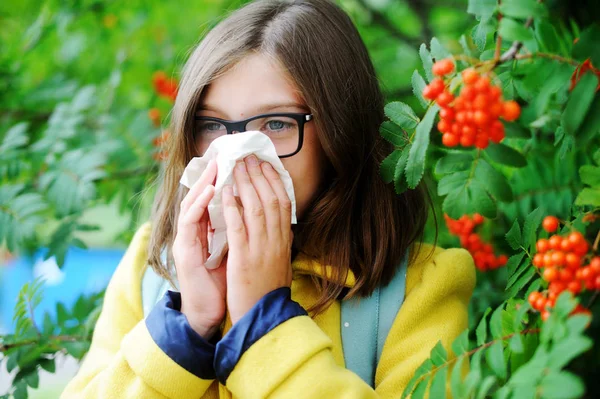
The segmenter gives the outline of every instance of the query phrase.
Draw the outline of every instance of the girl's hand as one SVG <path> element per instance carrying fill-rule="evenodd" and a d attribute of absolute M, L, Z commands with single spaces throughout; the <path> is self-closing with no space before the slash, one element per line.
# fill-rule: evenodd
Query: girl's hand
<path fill-rule="evenodd" d="M 208 204 L 214 195 L 214 183 L 216 176 L 217 169 L 215 161 L 210 161 L 200 178 L 191 188 L 181 203 L 177 226 L 177 231 L 173 246 L 173 254 L 181 295 L 181 310 L 194 330 L 205 339 L 209 339 L 218 329 L 226 311 L 226 256 L 219 267 L 213 270 L 205 269 L 204 264 L 209 255 L 208 250 L 208 236 L 210 229 L 207 208 Z"/>
<path fill-rule="evenodd" d="M 234 177 L 241 199 L 241 208 L 234 197 L 231 186 L 224 187 L 223 193 L 224 215 L 227 226 L 227 236 L 229 247 L 227 266 L 227 304 L 232 323 L 236 322 L 266 294 L 275 289 L 291 285 L 292 278 L 291 259 L 291 247 L 293 236 L 291 229 L 291 203 L 284 186 L 278 174 L 269 163 L 260 161 L 252 154 L 243 162 L 239 161 L 234 168 Z"/>

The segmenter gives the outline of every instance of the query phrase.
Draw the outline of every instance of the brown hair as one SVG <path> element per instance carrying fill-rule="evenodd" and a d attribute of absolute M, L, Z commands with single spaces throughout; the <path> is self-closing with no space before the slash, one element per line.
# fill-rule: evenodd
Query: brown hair
<path fill-rule="evenodd" d="M 246 56 L 256 52 L 275 58 L 287 71 L 313 114 L 320 141 L 328 161 L 323 185 L 295 229 L 295 247 L 322 263 L 334 266 L 330 280 L 313 278 L 322 293 L 318 302 L 309 310 L 319 314 L 341 293 L 348 269 L 356 276 L 356 286 L 348 292 L 347 297 L 370 295 L 378 284 L 386 285 L 392 278 L 402 257 L 412 244 L 418 245 L 410 251 L 412 259 L 417 255 L 431 201 L 425 185 L 396 196 L 393 186 L 384 183 L 379 173 L 379 164 L 394 148 L 382 139 L 378 129 L 384 118 L 384 101 L 374 69 L 366 48 L 349 16 L 330 0 L 259 0 L 233 12 L 211 30 L 195 49 L 185 65 L 171 120 L 171 136 L 168 143 L 169 157 L 159 177 L 161 185 L 156 197 L 152 214 L 153 225 L 149 248 L 149 262 L 158 273 L 170 280 L 169 271 L 173 270 L 172 249 L 180 203 L 188 189 L 178 183 L 186 164 L 196 155 L 192 132 L 193 116 L 206 86 Z M 167 264 L 163 265 L 159 256 L 164 246 L 167 250 Z"/>

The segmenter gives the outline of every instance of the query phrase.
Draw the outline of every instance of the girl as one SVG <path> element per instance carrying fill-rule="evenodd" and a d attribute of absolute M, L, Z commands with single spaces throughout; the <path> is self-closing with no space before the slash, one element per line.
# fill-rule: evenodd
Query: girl
<path fill-rule="evenodd" d="M 151 219 L 136 234 L 106 290 L 103 309 L 96 326 L 91 348 L 77 375 L 65 389 L 62 398 L 256 398 L 269 397 L 302 398 L 398 398 L 415 371 L 440 339 L 446 348 L 468 325 L 467 307 L 475 284 L 474 261 L 464 249 L 443 249 L 421 243 L 430 200 L 423 186 L 398 196 L 381 180 L 378 166 L 391 149 L 377 132 L 384 118 L 382 96 L 367 50 L 348 16 L 330 0 L 260 0 L 244 6 L 217 25 L 201 42 L 186 63 L 172 116 L 172 140 Z M 293 181 L 299 224 L 291 226 L 291 204 L 277 172 L 252 155 L 236 165 L 233 177 L 240 193 L 237 201 L 229 186 L 223 190 L 229 253 L 216 270 L 206 269 L 207 237 L 211 230 L 206 208 L 213 195 L 217 168 L 213 162 L 189 191 L 178 183 L 184 169 L 193 156 L 201 156 L 212 140 L 220 135 L 256 129 L 272 137 L 277 151 Z M 365 297 L 392 280 L 406 252 L 410 253 L 404 304 L 395 316 L 377 367 L 373 387 L 345 367 L 341 339 L 340 302 L 351 297 Z M 141 297 L 141 281 L 148 264 L 162 277 L 173 285 L 144 319 Z M 285 136 L 285 145 L 274 139 Z"/>

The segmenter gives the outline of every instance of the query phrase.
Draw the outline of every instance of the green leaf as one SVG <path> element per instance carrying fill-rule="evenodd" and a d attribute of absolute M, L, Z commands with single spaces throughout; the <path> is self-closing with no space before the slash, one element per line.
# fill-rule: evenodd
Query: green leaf
<path fill-rule="evenodd" d="M 582 77 L 573 90 L 569 98 L 561 119 L 561 124 L 567 133 L 570 134 L 575 135 L 582 123 L 593 101 L 598 80 L 594 73 L 590 72 L 586 72 Z"/>
<path fill-rule="evenodd" d="M 493 339 L 500 339 L 502 336 L 502 312 L 505 304 L 500 305 L 492 314 L 490 321 L 490 331 Z"/>
<path fill-rule="evenodd" d="M 465 357 L 460 357 L 455 363 L 451 373 L 451 389 L 452 397 L 457 398 L 461 398 L 465 397 L 464 392 L 464 386 L 462 382 L 463 371 L 462 367 Z"/>
<path fill-rule="evenodd" d="M 444 364 L 447 360 L 447 354 L 440 340 L 437 343 L 432 350 L 431 353 L 430 357 L 434 365 L 434 366 L 438 367 Z"/>
<path fill-rule="evenodd" d="M 567 338 L 555 343 L 552 348 L 549 355 L 549 362 L 554 369 L 560 369 L 568 365 L 570 361 L 588 350 L 592 346 L 593 342 L 590 338 L 580 335 L 569 335 Z"/>
<path fill-rule="evenodd" d="M 421 180 L 424 170 L 426 153 L 429 143 L 429 138 L 435 117 L 439 109 L 438 105 L 433 105 L 427 111 L 422 121 L 418 124 L 412 146 L 409 153 L 408 162 L 406 168 L 406 175 L 408 186 L 411 188 L 415 188 Z"/>
<path fill-rule="evenodd" d="M 425 88 L 426 84 L 424 80 L 416 69 L 413 73 L 411 80 L 413 91 L 413 93 L 418 100 L 422 107 L 425 109 L 429 106 L 429 101 L 425 99 L 422 94 L 423 89 Z"/>
<path fill-rule="evenodd" d="M 448 369 L 447 367 L 439 368 L 433 377 L 431 385 L 429 392 L 429 398 L 443 399 L 447 398 L 446 397 L 446 388 Z"/>
<path fill-rule="evenodd" d="M 433 367 L 433 364 L 429 358 L 428 358 L 419 366 L 408 383 L 402 394 L 402 398 L 406 398 L 412 393 L 415 388 L 416 384 L 420 381 L 423 376 L 431 371 Z"/>
<path fill-rule="evenodd" d="M 546 21 L 542 20 L 535 21 L 535 32 L 537 39 L 542 51 L 553 53 L 560 53 L 561 48 L 558 36 L 556 30 L 552 24 Z"/>
<path fill-rule="evenodd" d="M 491 388 L 495 385 L 496 381 L 496 377 L 489 375 L 491 376 L 487 376 L 479 386 L 479 389 L 477 393 L 476 399 L 484 399 L 488 397 L 488 394 Z"/>
<path fill-rule="evenodd" d="M 507 375 L 506 365 L 503 352 L 503 347 L 501 342 L 496 342 L 487 349 L 485 354 L 487 363 L 490 367 L 496 376 L 502 379 L 505 379 Z"/>
<path fill-rule="evenodd" d="M 407 131 L 411 131 L 415 129 L 420 120 L 416 115 L 410 106 L 404 103 L 400 102 L 390 102 L 385 107 L 385 113 L 392 121 L 403 129 Z M 405 133 L 403 136 L 403 143 L 407 140 Z"/>
<path fill-rule="evenodd" d="M 526 261 L 518 264 L 517 263 L 516 270 L 512 270 L 513 272 L 510 276 L 508 280 L 506 289 L 508 289 L 514 285 L 523 273 L 530 269 L 534 269 L 530 262 L 527 259 Z M 511 268 L 513 267 L 511 263 Z M 520 253 L 523 254 L 525 253 Z"/>
<path fill-rule="evenodd" d="M 433 63 L 431 55 L 426 46 L 425 43 L 422 43 L 419 49 L 419 53 L 423 66 L 426 75 L 427 81 L 431 82 L 433 78 L 432 69 Z"/>
<path fill-rule="evenodd" d="M 480 181 L 488 193 L 498 200 L 506 202 L 512 201 L 513 195 L 512 190 L 505 176 L 492 167 L 484 160 L 480 158 L 475 168 L 475 178 Z"/>
<path fill-rule="evenodd" d="M 579 169 L 580 176 L 583 183 L 592 186 L 600 186 L 600 167 L 596 167 L 591 165 L 584 165 Z"/>
<path fill-rule="evenodd" d="M 593 101 L 588 111 L 586 116 L 579 129 L 577 135 L 579 142 L 587 143 L 594 138 L 600 133 L 600 96 L 595 96 Z"/>
<path fill-rule="evenodd" d="M 396 165 L 402 154 L 402 151 L 398 150 L 395 150 L 387 157 L 382 161 L 380 169 L 380 173 L 383 180 L 386 184 L 390 183 L 394 180 L 394 176 Z"/>
<path fill-rule="evenodd" d="M 69 314 L 66 308 L 63 304 L 63 303 L 58 302 L 56 304 L 57 324 L 62 325 L 70 318 Z"/>
<path fill-rule="evenodd" d="M 449 174 L 445 176 L 439 181 L 438 186 L 438 195 L 442 196 L 448 194 L 453 191 L 457 190 L 465 185 L 469 177 L 470 173 L 469 171 L 463 171 L 465 172 L 460 172 Z"/>
<path fill-rule="evenodd" d="M 507 40 L 514 41 L 525 42 L 533 39 L 533 33 L 529 28 L 524 27 L 523 23 L 514 20 L 510 18 L 502 18 L 499 24 L 498 34 Z"/>
<path fill-rule="evenodd" d="M 468 341 L 468 330 L 465 330 L 454 340 L 451 346 L 453 353 L 457 356 L 461 355 L 467 351 L 468 351 L 469 342 Z"/>
<path fill-rule="evenodd" d="M 411 145 L 407 145 L 402 151 L 402 153 L 396 165 L 394 173 L 394 185 L 396 194 L 400 194 L 407 189 L 407 184 L 404 175 L 406 165 L 411 147 Z"/>
<path fill-rule="evenodd" d="M 543 217 L 542 208 L 537 208 L 529 214 L 526 218 L 524 223 L 523 232 L 523 245 L 527 248 L 531 248 L 535 244 L 536 238 L 536 234 L 538 229 L 541 224 Z"/>
<path fill-rule="evenodd" d="M 392 122 L 388 121 L 384 121 L 381 125 L 379 130 L 382 137 L 386 140 L 392 144 L 397 147 L 401 147 L 405 146 L 408 141 L 408 138 L 405 132 L 399 126 Z"/>
<path fill-rule="evenodd" d="M 447 58 L 451 58 L 452 54 L 442 45 L 436 37 L 432 37 L 430 44 L 431 54 L 433 58 L 437 61 Z"/>
<path fill-rule="evenodd" d="M 492 219 L 496 217 L 497 209 L 495 202 L 488 193 L 480 182 L 476 180 L 471 181 L 467 191 L 469 194 L 472 202 L 474 206 L 475 211 L 488 218 L 492 218 Z"/>
<path fill-rule="evenodd" d="M 481 346 L 482 345 L 486 342 L 487 336 L 487 324 L 486 319 L 487 315 L 491 312 L 491 308 L 489 306 L 485 311 L 476 329 L 477 346 Z"/>
<path fill-rule="evenodd" d="M 522 353 L 524 349 L 521 334 L 516 333 L 518 334 L 513 335 L 509 342 L 509 346 L 512 351 L 518 353 Z"/>
<path fill-rule="evenodd" d="M 580 377 L 566 371 L 562 371 L 558 372 L 550 372 L 544 376 L 540 384 L 541 393 L 540 393 L 541 397 L 551 399 L 565 399 L 582 397 L 585 392 L 585 387 Z"/>
<path fill-rule="evenodd" d="M 488 18 L 492 16 L 496 8 L 496 0 L 469 0 L 468 5 L 467 12 L 483 19 Z"/>
<path fill-rule="evenodd" d="M 56 371 L 55 360 L 54 358 L 48 358 L 50 359 L 45 359 L 40 361 L 39 366 L 40 364 L 41 368 L 51 373 L 53 373 Z"/>
<path fill-rule="evenodd" d="M 474 160 L 472 154 L 466 153 L 450 153 L 439 159 L 436 165 L 435 170 L 435 174 L 445 174 L 452 173 L 458 171 L 462 171 L 466 170 L 470 168 Z"/>
<path fill-rule="evenodd" d="M 513 276 L 517 270 L 517 269 L 521 263 L 522 260 L 525 255 L 525 252 L 521 252 L 514 255 L 513 255 L 509 258 L 505 267 L 507 268 L 509 278 Z"/>
<path fill-rule="evenodd" d="M 581 206 L 588 205 L 596 206 L 596 207 L 600 206 L 600 189 L 584 188 L 578 195 L 575 201 L 575 205 Z"/>
<path fill-rule="evenodd" d="M 81 359 L 87 352 L 89 350 L 90 344 L 89 342 L 75 341 L 77 342 L 64 342 L 60 344 L 67 350 L 67 352 L 71 355 L 77 359 Z"/>
<path fill-rule="evenodd" d="M 514 149 L 503 144 L 490 143 L 489 147 L 486 150 L 487 155 L 495 162 L 506 165 L 516 167 L 523 167 L 527 165 L 527 161 L 523 155 Z"/>
<path fill-rule="evenodd" d="M 28 143 L 28 138 L 26 133 L 29 123 L 27 122 L 20 122 L 11 127 L 6 133 L 3 140 L 0 146 L 0 153 L 4 154 L 10 150 L 23 146 Z"/>
<path fill-rule="evenodd" d="M 427 377 L 418 382 L 411 396 L 411 399 L 421 399 L 424 397 L 430 378 L 428 375 Z"/>
<path fill-rule="evenodd" d="M 581 34 L 578 41 L 573 47 L 572 53 L 573 57 L 582 61 L 588 58 L 591 58 L 592 64 L 596 66 L 600 65 L 600 49 L 598 45 L 600 41 L 600 28 L 595 24 L 590 24 Z"/>
<path fill-rule="evenodd" d="M 511 228 L 507 233 L 505 236 L 508 243 L 511 247 L 511 248 L 515 250 L 519 248 L 520 248 L 522 239 L 521 236 L 521 232 L 519 224 L 517 220 L 516 219 Z"/>
<path fill-rule="evenodd" d="M 536 275 L 535 268 L 528 268 L 525 272 L 514 284 L 511 288 L 507 290 L 506 297 L 514 297 L 520 290 L 524 288 L 527 283 Z"/>
<path fill-rule="evenodd" d="M 543 4 L 540 3 L 535 0 L 504 0 L 500 6 L 500 12 L 506 17 L 525 19 L 530 17 L 535 18 L 547 17 L 547 11 Z"/>

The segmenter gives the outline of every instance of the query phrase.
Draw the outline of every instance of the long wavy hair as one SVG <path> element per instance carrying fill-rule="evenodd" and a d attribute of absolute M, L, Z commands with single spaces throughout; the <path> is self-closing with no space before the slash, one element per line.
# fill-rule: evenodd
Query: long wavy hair
<path fill-rule="evenodd" d="M 172 245 L 176 232 L 179 205 L 188 190 L 178 182 L 185 167 L 194 156 L 198 156 L 193 140 L 193 116 L 208 85 L 248 55 L 258 53 L 276 59 L 285 69 L 313 114 L 317 133 L 327 159 L 323 183 L 301 220 L 293 227 L 295 248 L 324 264 L 333 266 L 333 275 L 328 279 L 312 278 L 322 294 L 310 311 L 317 315 L 340 295 L 349 269 L 354 273 L 357 282 L 345 297 L 369 295 L 379 285 L 387 285 L 392 278 L 403 255 L 410 247 L 411 261 L 417 253 L 422 240 L 431 200 L 424 184 L 397 196 L 392 185 L 386 185 L 380 176 L 380 162 L 394 149 L 379 135 L 379 128 L 384 119 L 384 100 L 374 68 L 362 39 L 348 15 L 331 0 L 259 0 L 246 5 L 221 20 L 197 45 L 184 66 L 178 93 L 171 116 L 171 134 L 167 145 L 168 157 L 158 177 L 159 187 L 152 210 L 152 230 L 149 248 L 149 263 L 159 275 L 170 280 L 173 269 Z M 164 248 L 167 254 L 166 265 L 160 258 Z"/>

